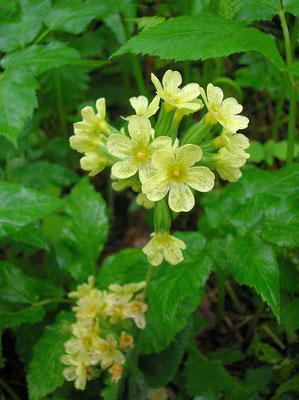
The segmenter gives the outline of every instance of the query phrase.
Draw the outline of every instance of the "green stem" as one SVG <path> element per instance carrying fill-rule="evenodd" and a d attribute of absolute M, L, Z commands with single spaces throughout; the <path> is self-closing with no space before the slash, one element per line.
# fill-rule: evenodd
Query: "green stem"
<path fill-rule="evenodd" d="M 60 75 L 58 69 L 55 69 L 54 72 L 55 81 L 56 99 L 58 114 L 60 126 L 64 138 L 68 138 L 67 129 L 67 125 L 64 107 L 63 103 L 62 88 L 61 84 Z"/>
<path fill-rule="evenodd" d="M 149 267 L 147 273 L 146 280 L 145 293 L 145 297 L 148 301 L 149 295 L 149 289 L 150 283 L 154 275 L 155 271 L 155 267 L 153 265 L 149 264 Z"/>
<path fill-rule="evenodd" d="M 10 399 L 17 400 L 21 400 L 20 398 L 12 389 L 4 380 L 0 378 L 0 384 L 3 388 L 9 395 L 12 398 Z"/>
<path fill-rule="evenodd" d="M 280 121 L 281 115 L 285 101 L 285 88 L 283 88 L 283 90 L 280 95 L 276 107 L 275 115 L 272 128 L 272 132 L 271 136 L 274 141 L 277 139 L 278 135 L 278 130 L 280 126 L 281 120 Z"/>
<path fill-rule="evenodd" d="M 288 79 L 290 95 L 290 104 L 288 126 L 288 136 L 287 159 L 287 164 L 291 164 L 293 161 L 294 148 L 295 140 L 296 116 L 296 91 L 294 77 L 292 73 L 288 72 Z M 284 11 L 281 4 L 281 1 L 279 1 L 279 9 L 278 13 L 280 20 L 284 38 L 287 65 L 289 66 L 292 62 L 292 49 L 289 31 Z"/>
<path fill-rule="evenodd" d="M 247 340 L 249 341 L 253 334 L 257 324 L 266 307 L 266 303 L 263 301 L 261 301 L 257 309 L 255 314 L 248 331 L 247 336 Z"/>
<path fill-rule="evenodd" d="M 218 278 L 218 296 L 217 309 L 217 313 L 216 330 L 219 331 L 221 323 L 222 323 L 224 310 L 225 302 L 225 283 L 224 285 L 225 280 L 219 277 Z"/>
<path fill-rule="evenodd" d="M 241 305 L 233 289 L 233 288 L 230 283 L 229 280 L 226 280 L 225 283 L 225 287 L 234 304 L 236 308 L 240 314 L 243 314 L 242 306 Z"/>
<path fill-rule="evenodd" d="M 18 311 L 10 313 L 13 315 L 21 314 L 22 313 L 26 310 L 37 307 L 46 305 L 46 304 L 58 302 L 59 303 L 64 303 L 73 304 L 73 301 L 68 299 L 58 298 L 49 298 L 36 303 L 34 303 L 29 306 L 22 309 Z"/>
<path fill-rule="evenodd" d="M 273 340 L 281 349 L 281 350 L 285 350 L 286 348 L 286 347 L 282 342 L 274 333 L 268 326 L 267 324 L 263 324 L 262 328 Z"/>

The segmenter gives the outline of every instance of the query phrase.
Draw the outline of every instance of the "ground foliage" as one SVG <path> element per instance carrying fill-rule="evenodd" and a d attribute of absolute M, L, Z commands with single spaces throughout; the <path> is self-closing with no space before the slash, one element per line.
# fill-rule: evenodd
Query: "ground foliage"
<path fill-rule="evenodd" d="M 299 152 L 297 144 L 290 150 L 287 124 L 291 116 L 288 105 L 296 98 L 296 86 L 288 91 L 288 82 L 294 83 L 299 75 L 299 64 L 295 57 L 299 6 L 297 0 L 219 0 L 159 1 L 67 0 L 0 0 L 0 245 L 0 328 L 3 345 L 1 364 L 0 392 L 3 399 L 100 399 L 150 399 L 149 389 L 167 388 L 169 399 L 235 400 L 240 399 L 293 399 L 299 391 L 296 362 L 298 357 L 298 256 L 295 251 L 298 242 L 298 164 L 290 162 Z M 198 207 L 188 215 L 176 215 L 176 236 L 187 244 L 183 262 L 175 266 L 164 262 L 157 268 L 150 286 L 145 328 L 140 334 L 124 378 L 117 384 L 111 384 L 105 373 L 88 384 L 85 392 L 75 391 L 72 383 L 64 382 L 61 359 L 73 317 L 66 294 L 94 273 L 98 289 L 106 289 L 108 284 L 138 282 L 146 278 L 148 262 L 140 248 L 145 244 L 152 229 L 152 212 L 139 208 L 129 191 L 112 196 L 108 174 L 89 179 L 79 168 L 78 156 L 69 146 L 68 139 L 72 132 L 72 123 L 80 120 L 79 110 L 102 96 L 106 98 L 111 119 L 117 120 L 118 129 L 124 125 L 120 115 L 127 115 L 128 97 L 149 93 L 150 73 L 161 74 L 168 68 L 181 70 L 186 83 L 196 80 L 204 87 L 211 81 L 242 102 L 250 123 L 246 133 L 251 143 L 249 161 L 238 183 L 228 184 L 218 181 L 214 191 L 197 197 Z M 285 45 L 280 24 L 283 18 L 290 28 L 290 55 L 285 62 Z M 184 129 L 190 127 L 190 118 L 186 118 Z"/>

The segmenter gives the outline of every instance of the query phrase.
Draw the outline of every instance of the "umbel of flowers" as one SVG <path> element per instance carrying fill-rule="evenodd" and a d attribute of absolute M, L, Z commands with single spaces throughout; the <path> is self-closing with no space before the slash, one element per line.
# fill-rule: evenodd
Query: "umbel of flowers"
<path fill-rule="evenodd" d="M 88 283 L 83 283 L 77 287 L 77 291 L 69 293 L 69 297 L 77 298 L 76 305 L 72 309 L 76 316 L 76 322 L 71 327 L 71 338 L 64 344 L 66 354 L 61 357 L 62 363 L 68 366 L 63 371 L 65 379 L 69 381 L 75 381 L 75 388 L 84 390 L 86 386 L 86 381 L 99 376 L 101 369 L 107 369 L 111 376 L 111 381 L 117 383 L 122 376 L 123 369 L 126 359 L 134 345 L 134 341 L 132 332 L 136 331 L 135 325 L 140 329 L 145 329 L 145 319 L 144 314 L 147 310 L 147 306 L 144 301 L 144 295 L 140 292 L 145 286 L 145 282 L 133 283 L 121 286 L 117 284 L 112 284 L 104 292 L 94 287 L 95 280 L 93 276 L 89 276 Z"/>
<path fill-rule="evenodd" d="M 119 132 L 105 121 L 105 99 L 99 99 L 96 104 L 97 115 L 91 107 L 85 107 L 82 111 L 83 121 L 75 124 L 75 135 L 70 138 L 71 147 L 84 154 L 81 160 L 81 167 L 92 176 L 100 172 L 106 167 L 111 167 L 112 186 L 116 191 L 131 187 L 137 194 L 137 203 L 147 208 L 155 207 L 155 230 L 150 241 L 143 249 L 151 265 L 157 266 L 165 259 L 173 265 L 182 261 L 185 244 L 170 234 L 171 222 L 170 210 L 177 212 L 189 212 L 195 205 L 194 192 L 208 192 L 214 188 L 215 170 L 222 179 L 235 183 L 242 175 L 240 168 L 245 164 L 249 154 L 244 151 L 249 147 L 249 140 L 237 130 L 247 128 L 249 119 L 240 115 L 243 108 L 234 98 L 224 98 L 222 89 L 209 83 L 206 91 L 196 83 L 191 83 L 181 88 L 182 80 L 181 74 L 177 71 L 168 70 L 164 75 L 161 83 L 153 73 L 152 80 L 156 90 L 156 95 L 150 103 L 145 96 L 131 97 L 130 102 L 136 113 L 123 119 L 128 122 Z M 197 112 L 206 106 L 201 119 L 186 131 L 180 130 L 180 124 L 184 116 Z M 153 118 L 159 109 L 158 120 L 151 122 L 149 118 Z"/>

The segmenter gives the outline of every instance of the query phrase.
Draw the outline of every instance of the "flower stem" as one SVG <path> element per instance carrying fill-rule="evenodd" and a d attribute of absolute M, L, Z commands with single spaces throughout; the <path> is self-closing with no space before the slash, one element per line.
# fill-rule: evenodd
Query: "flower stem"
<path fill-rule="evenodd" d="M 148 301 L 149 295 L 149 286 L 152 279 L 154 275 L 155 271 L 155 267 L 153 265 L 149 264 L 149 267 L 147 273 L 146 280 L 145 293 L 145 297 Z"/>
<path fill-rule="evenodd" d="M 225 287 L 235 306 L 239 313 L 242 314 L 243 312 L 242 307 L 233 289 L 233 288 L 228 280 L 226 280 L 225 283 Z"/>

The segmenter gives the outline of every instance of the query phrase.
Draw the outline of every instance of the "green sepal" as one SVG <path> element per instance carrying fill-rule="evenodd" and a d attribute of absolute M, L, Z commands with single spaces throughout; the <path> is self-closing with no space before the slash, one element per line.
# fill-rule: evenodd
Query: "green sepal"
<path fill-rule="evenodd" d="M 171 218 L 170 214 L 169 209 L 164 199 L 161 200 L 155 203 L 154 220 L 155 233 L 156 232 L 161 232 L 163 235 L 166 231 L 168 233 L 171 226 Z"/>
<path fill-rule="evenodd" d="M 181 144 L 182 145 L 191 143 L 197 145 L 198 145 L 205 139 L 207 135 L 210 131 L 213 126 L 214 125 L 208 122 L 207 122 L 205 117 L 204 117 L 197 123 L 192 126 L 185 134 L 182 139 Z"/>
<path fill-rule="evenodd" d="M 155 137 L 164 136 L 170 136 L 172 135 L 168 134 L 172 125 L 175 112 L 176 112 L 176 108 L 174 107 L 169 109 L 166 105 L 165 107 L 165 101 L 162 105 L 155 130 Z"/>

